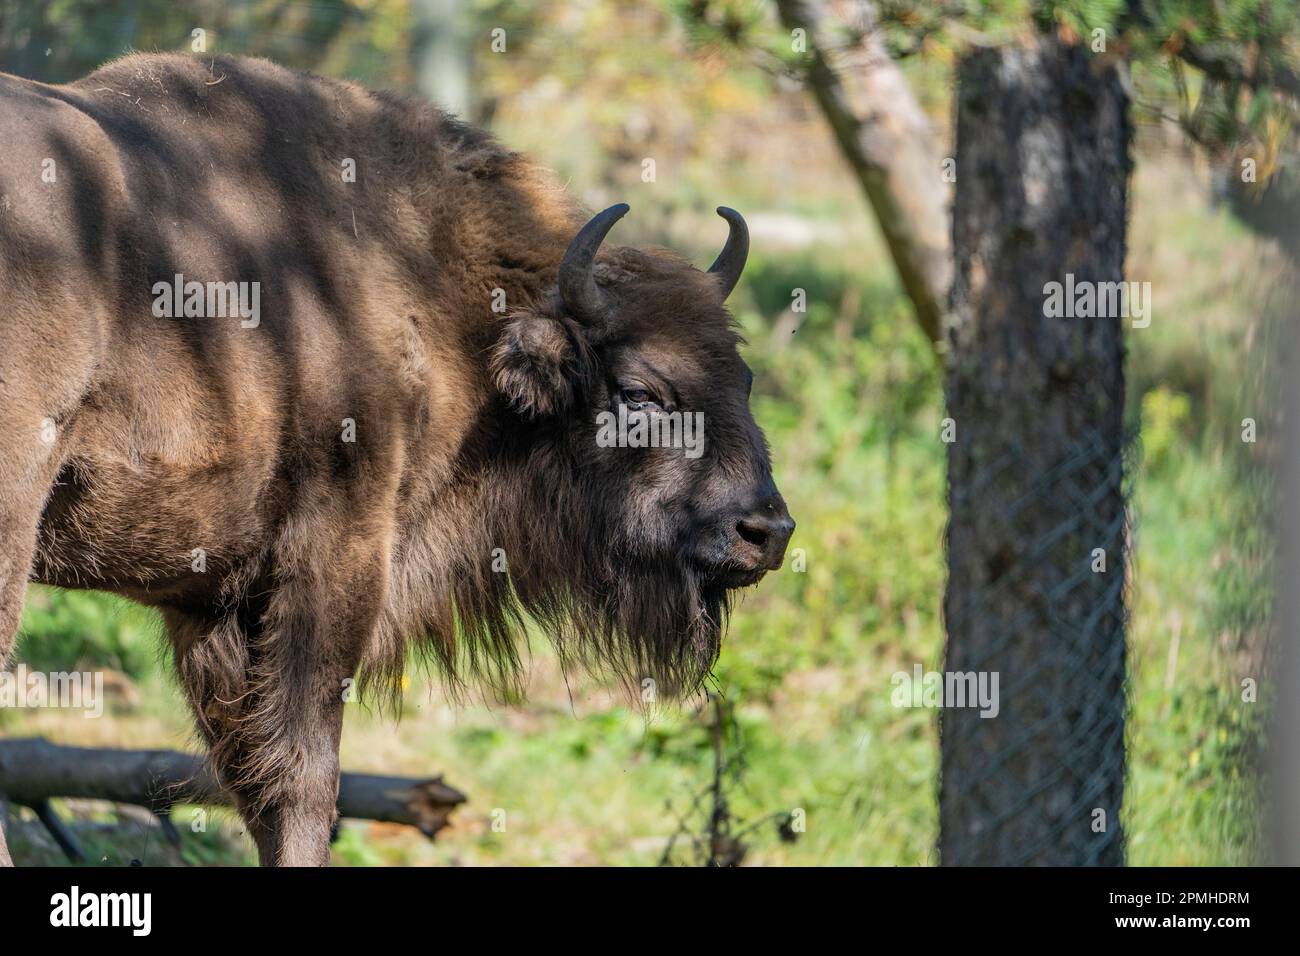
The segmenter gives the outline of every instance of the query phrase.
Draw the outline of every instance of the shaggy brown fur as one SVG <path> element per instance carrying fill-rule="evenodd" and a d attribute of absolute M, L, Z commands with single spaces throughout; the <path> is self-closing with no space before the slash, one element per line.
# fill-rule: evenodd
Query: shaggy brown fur
<path fill-rule="evenodd" d="M 344 688 L 356 673 L 382 684 L 401 672 L 412 645 L 434 657 L 453 685 L 476 679 L 501 688 L 517 680 L 524 619 L 536 619 L 568 658 L 673 692 L 694 688 L 716 660 L 729 592 L 779 565 L 791 524 L 771 480 L 767 450 L 747 408 L 748 378 L 716 279 L 667 252 L 607 247 L 593 272 L 619 315 L 619 335 L 599 337 L 566 310 L 555 287 L 559 261 L 585 217 L 543 171 L 488 137 L 421 103 L 245 58 L 131 55 L 65 87 L 0 75 L 0 351 L 0 662 L 10 652 L 27 580 L 112 591 L 161 609 L 178 669 L 216 769 L 238 799 L 265 863 L 324 864 L 334 812 Z M 705 455 L 692 461 L 678 449 L 597 448 L 592 422 L 597 411 L 615 407 L 645 389 L 661 407 L 705 413 Z M 260 282 L 260 324 L 250 329 L 233 318 L 155 318 L 153 285 L 180 273 L 188 280 Z M 783 521 L 772 535 L 746 533 L 744 515 L 760 506 Z M 356 162 L 355 183 L 341 175 L 348 158 Z M 491 309 L 499 288 L 510 314 Z"/>

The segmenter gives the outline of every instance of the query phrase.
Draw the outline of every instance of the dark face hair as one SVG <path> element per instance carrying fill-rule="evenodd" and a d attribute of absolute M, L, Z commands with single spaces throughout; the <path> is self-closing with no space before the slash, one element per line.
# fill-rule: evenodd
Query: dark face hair
<path fill-rule="evenodd" d="M 565 654 L 589 664 L 611 668 L 635 684 L 651 678 L 667 694 L 694 690 L 717 658 L 731 590 L 757 583 L 767 571 L 779 568 L 794 524 L 772 479 L 768 448 L 748 406 L 752 375 L 738 353 L 739 337 L 722 302 L 742 269 L 747 240 L 740 215 L 725 211 L 733 233 L 713 269 L 705 274 L 671 253 L 615 247 L 594 261 L 595 247 L 578 249 L 579 272 L 562 272 L 556 293 L 542 307 L 510 317 L 493 357 L 493 377 L 516 417 L 516 478 L 552 498 L 545 509 L 554 520 L 530 546 L 545 558 L 515 563 L 511 573 L 515 599 L 546 626 Z M 636 447 L 599 440 L 599 429 L 635 415 L 667 437 L 676 418 L 680 443 L 666 447 Z M 573 242 L 578 246 L 595 223 L 602 239 L 620 206 L 599 215 Z M 562 564 L 567 586 L 543 571 Z"/>

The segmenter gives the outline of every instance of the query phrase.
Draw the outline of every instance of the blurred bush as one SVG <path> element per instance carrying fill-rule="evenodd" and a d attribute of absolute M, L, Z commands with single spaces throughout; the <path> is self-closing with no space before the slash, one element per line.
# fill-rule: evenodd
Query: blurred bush
<path fill-rule="evenodd" d="M 19 638 L 18 657 L 33 667 L 45 671 L 71 671 L 79 668 L 108 667 L 138 679 L 154 672 L 159 652 L 160 622 L 155 613 L 126 600 L 97 592 L 72 591 L 34 586 L 29 591 Z"/>

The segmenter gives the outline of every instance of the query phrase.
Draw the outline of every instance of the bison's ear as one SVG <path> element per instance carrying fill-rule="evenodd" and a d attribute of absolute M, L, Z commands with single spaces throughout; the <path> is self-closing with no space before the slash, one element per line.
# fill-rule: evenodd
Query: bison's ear
<path fill-rule="evenodd" d="M 573 336 L 561 321 L 537 315 L 524 315 L 507 322 L 492 357 L 491 369 L 496 386 L 522 414 L 529 416 L 551 415 L 565 411 L 574 402 L 582 366 Z"/>

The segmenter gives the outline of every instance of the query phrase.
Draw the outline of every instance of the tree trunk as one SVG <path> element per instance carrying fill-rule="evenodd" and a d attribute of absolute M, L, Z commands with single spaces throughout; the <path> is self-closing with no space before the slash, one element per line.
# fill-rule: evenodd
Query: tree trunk
<path fill-rule="evenodd" d="M 837 65 L 828 52 L 832 46 L 815 4 L 807 0 L 775 0 L 779 15 L 786 29 L 806 31 L 805 70 L 807 82 L 841 149 L 875 214 L 901 282 L 924 334 L 934 343 L 940 342 L 952 270 L 943 171 L 930 124 L 898 66 L 890 59 L 875 24 L 873 5 L 863 2 L 853 8 L 860 14 L 862 39 L 855 50 L 858 70 Z"/>
<path fill-rule="evenodd" d="M 468 122 L 475 122 L 475 98 L 471 80 L 473 43 L 485 42 L 485 38 L 473 38 L 467 35 L 465 17 L 456 0 L 416 0 L 414 7 L 414 28 L 412 32 L 411 57 L 415 68 L 417 89 L 427 99 Z"/>
<path fill-rule="evenodd" d="M 995 718 L 950 705 L 941 714 L 940 853 L 943 864 L 1122 864 L 1120 813 L 1124 774 L 1126 510 L 1123 483 L 1123 317 L 1111 306 L 1101 316 L 1052 317 L 1047 286 L 1123 281 L 1130 132 L 1125 95 L 1114 67 L 1098 69 L 1080 50 L 1043 37 L 1018 47 L 973 52 L 959 68 L 957 101 L 957 189 L 952 233 L 956 264 L 945 398 L 956 437 L 949 445 L 949 577 L 944 605 L 948 641 L 946 672 L 998 674 L 999 709 Z"/>

